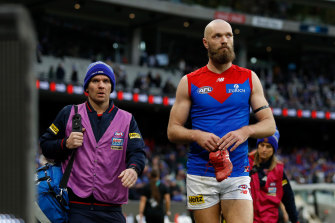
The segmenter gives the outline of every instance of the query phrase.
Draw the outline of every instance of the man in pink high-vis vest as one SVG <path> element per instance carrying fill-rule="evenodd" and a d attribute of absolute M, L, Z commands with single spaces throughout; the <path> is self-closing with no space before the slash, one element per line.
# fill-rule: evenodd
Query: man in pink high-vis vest
<path fill-rule="evenodd" d="M 70 223 L 121 222 L 126 223 L 125 218 L 122 213 L 121 205 L 128 202 L 128 189 L 132 187 L 143 170 L 145 162 L 144 142 L 134 117 L 129 113 L 116 107 L 110 99 L 110 94 L 115 88 L 115 77 L 112 68 L 103 62 L 98 61 L 89 65 L 86 74 L 83 85 L 87 101 L 78 105 L 78 112 L 82 118 L 82 132 L 72 132 L 72 118 L 75 113 L 72 105 L 65 106 L 59 113 L 54 121 L 40 139 L 40 144 L 45 157 L 62 162 L 63 172 L 66 167 L 71 151 L 76 150 L 73 166 L 67 186 L 70 200 Z"/>

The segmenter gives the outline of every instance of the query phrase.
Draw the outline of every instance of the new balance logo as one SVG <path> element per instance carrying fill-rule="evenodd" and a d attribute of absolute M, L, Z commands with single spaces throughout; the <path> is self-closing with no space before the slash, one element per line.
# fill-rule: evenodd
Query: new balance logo
<path fill-rule="evenodd" d="M 219 78 L 215 81 L 218 82 L 223 82 L 224 80 L 223 76 L 222 78 Z"/>

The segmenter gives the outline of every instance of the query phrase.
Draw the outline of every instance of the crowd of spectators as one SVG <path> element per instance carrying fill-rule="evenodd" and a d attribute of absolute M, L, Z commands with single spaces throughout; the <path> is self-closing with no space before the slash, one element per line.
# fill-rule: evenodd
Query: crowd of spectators
<path fill-rule="evenodd" d="M 279 154 L 279 158 L 285 165 L 285 171 L 289 179 L 299 184 L 322 183 L 335 183 L 335 155 L 330 153 L 330 151 L 323 152 L 309 147 L 301 148 L 293 148 L 289 154 Z"/>
<path fill-rule="evenodd" d="M 144 184 L 148 183 L 148 179 L 151 168 L 159 169 L 161 173 L 161 181 L 169 187 L 172 200 L 177 201 L 185 201 L 186 197 L 185 182 L 186 178 L 186 158 L 187 148 L 183 145 L 174 145 L 170 145 L 162 146 L 163 145 L 148 146 L 146 151 L 148 159 L 143 175 L 138 180 L 135 187 L 131 190 L 130 197 L 132 199 L 138 199 Z M 330 152 L 321 152 L 314 148 L 299 148 L 297 147 L 292 149 L 290 153 L 281 153 L 281 149 L 279 147 L 278 156 L 279 160 L 285 164 L 285 171 L 289 180 L 299 184 L 324 183 L 335 183 L 335 155 L 331 155 Z M 153 144 L 147 141 L 147 144 Z"/>
<path fill-rule="evenodd" d="M 330 68 L 323 72 L 317 68 L 312 69 L 308 68 L 301 68 L 292 70 L 276 65 L 269 69 L 263 69 L 251 67 L 259 76 L 263 86 L 266 97 L 271 107 L 278 108 L 289 108 L 313 110 L 335 111 L 335 78 L 334 68 Z M 107 58 L 106 63 L 110 64 L 113 68 L 115 73 L 117 90 L 150 94 L 154 92 L 159 95 L 166 95 L 174 98 L 176 86 L 172 79 L 180 76 L 166 77 L 163 82 L 162 75 L 158 72 L 153 73 L 148 67 L 147 73 L 138 72 L 134 79 L 127 76 L 136 74 L 128 74 L 126 65 L 114 63 Z M 51 65 L 47 76 L 49 80 L 64 81 L 65 72 L 62 64 L 60 62 L 55 68 Z M 84 74 L 79 74 L 74 63 L 70 79 L 73 84 L 78 84 L 78 75 Z"/>
<path fill-rule="evenodd" d="M 334 65 L 331 64 L 330 60 L 324 60 L 325 65 L 314 66 L 313 62 L 309 61 L 298 67 L 292 64 L 287 67 L 276 65 L 271 68 L 273 69 L 264 69 L 252 68 L 260 77 L 260 79 L 264 87 L 264 91 L 271 107 L 317 110 L 326 110 L 335 111 L 335 80 Z M 319 63 L 323 62 L 320 60 L 316 60 L 311 57 L 311 60 L 317 61 Z"/>
<path fill-rule="evenodd" d="M 159 72 L 153 73 L 149 67 L 147 73 L 138 72 L 132 83 L 128 79 L 128 74 L 126 70 L 126 66 L 122 65 L 114 64 L 110 62 L 109 64 L 112 66 L 115 73 L 116 81 L 116 90 L 128 91 L 132 92 L 141 93 L 146 93 L 148 94 L 154 92 L 154 94 L 174 96 L 176 89 L 176 87 L 172 81 L 170 77 L 167 77 L 165 81 L 162 80 L 162 76 Z"/>
<path fill-rule="evenodd" d="M 142 175 L 138 180 L 134 188 L 130 189 L 130 199 L 138 200 L 140 196 L 143 186 L 149 182 L 150 170 L 155 169 L 160 170 L 161 182 L 165 184 L 169 189 L 172 201 L 186 201 L 186 168 L 187 156 L 186 158 L 187 148 L 183 145 L 172 145 L 174 144 L 158 145 L 156 144 L 154 139 L 145 139 L 146 145 L 147 162 L 144 171 Z"/>
<path fill-rule="evenodd" d="M 329 68 L 329 72 L 320 73 L 320 70 L 316 69 L 302 68 L 294 70 L 286 69 L 276 65 L 271 69 L 252 69 L 258 74 L 263 85 L 265 94 L 271 107 L 282 108 L 289 108 L 313 110 L 320 110 L 335 111 L 335 74 L 331 72 L 335 69 Z M 176 86 L 170 79 L 176 77 L 167 77 L 163 83 L 161 75 L 159 72 L 153 74 L 149 67 L 147 73 L 138 72 L 133 82 L 129 82 L 126 65 L 113 64 L 110 60 L 105 61 L 112 66 L 115 72 L 117 90 L 145 93 L 149 93 L 154 89 L 156 94 L 172 96 L 175 96 Z M 55 73 L 56 80 L 61 81 L 64 77 L 64 71 L 61 64 L 59 64 Z M 71 77 L 72 82 L 76 83 L 78 79 L 77 71 L 74 68 Z M 49 71 L 49 77 L 52 76 Z M 51 66 L 50 70 L 54 68 Z"/>

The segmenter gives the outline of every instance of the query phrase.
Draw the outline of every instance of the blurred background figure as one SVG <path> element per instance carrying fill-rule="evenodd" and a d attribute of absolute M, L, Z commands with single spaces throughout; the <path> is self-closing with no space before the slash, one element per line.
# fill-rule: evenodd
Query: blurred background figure
<path fill-rule="evenodd" d="M 145 216 L 146 223 L 164 223 L 164 219 L 165 215 L 171 215 L 170 208 L 170 196 L 168 188 L 163 184 L 161 183 L 159 173 L 157 169 L 153 169 L 150 175 L 150 182 L 144 188 L 140 200 L 139 208 L 139 212 L 140 218 L 139 223 L 143 223 L 143 216 Z M 165 208 L 163 207 L 165 202 Z"/>
<path fill-rule="evenodd" d="M 63 67 L 62 63 L 59 63 L 56 70 L 56 77 L 57 81 L 63 81 L 65 76 L 65 71 Z"/>
<path fill-rule="evenodd" d="M 77 66 L 74 62 L 72 65 L 72 69 L 71 78 L 72 83 L 77 83 L 78 81 L 78 71 Z"/>

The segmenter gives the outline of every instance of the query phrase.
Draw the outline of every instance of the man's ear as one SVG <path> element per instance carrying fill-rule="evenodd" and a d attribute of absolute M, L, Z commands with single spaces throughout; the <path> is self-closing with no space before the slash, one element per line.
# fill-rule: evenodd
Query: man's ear
<path fill-rule="evenodd" d="M 203 38 L 203 45 L 204 45 L 206 49 L 208 49 L 208 45 L 207 40 L 206 38 Z"/>

